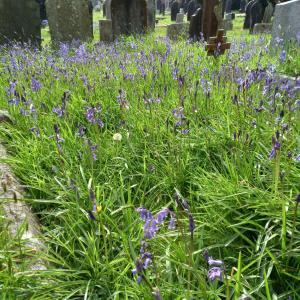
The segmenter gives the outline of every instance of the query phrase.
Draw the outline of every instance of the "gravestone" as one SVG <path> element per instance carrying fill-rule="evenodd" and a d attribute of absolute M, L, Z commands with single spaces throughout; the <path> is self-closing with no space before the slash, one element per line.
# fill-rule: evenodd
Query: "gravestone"
<path fill-rule="evenodd" d="M 175 23 L 167 26 L 167 36 L 172 40 L 177 40 L 181 37 L 186 39 L 188 32 L 188 23 Z"/>
<path fill-rule="evenodd" d="M 274 39 L 278 37 L 283 38 L 285 41 L 294 40 L 299 36 L 300 28 L 300 0 L 293 0 L 288 2 L 279 4 L 276 5 L 275 10 L 273 21 L 272 32 L 272 38 Z"/>
<path fill-rule="evenodd" d="M 205 40 L 207 41 L 211 36 L 215 36 L 217 32 L 218 28 L 218 20 L 214 10 L 217 5 L 221 3 L 219 0 L 204 0 L 203 3 L 202 27 L 202 32 Z"/>
<path fill-rule="evenodd" d="M 104 3 L 104 8 L 103 10 L 105 11 L 105 15 L 108 20 L 111 20 L 111 1 L 113 0 L 106 0 Z"/>
<path fill-rule="evenodd" d="M 250 0 L 246 6 L 245 10 L 246 14 L 244 22 L 243 29 L 249 29 L 250 27 L 251 10 L 252 6 L 256 0 L 251 0 L 251 2 Z"/>
<path fill-rule="evenodd" d="M 271 33 L 272 28 L 272 24 L 270 23 L 257 23 L 256 25 L 255 23 L 253 30 L 253 34 L 260 34 L 269 33 L 267 34 Z"/>
<path fill-rule="evenodd" d="M 269 3 L 265 10 L 263 19 L 263 23 L 271 23 L 271 20 L 274 13 L 274 7 L 272 3 Z"/>
<path fill-rule="evenodd" d="M 210 37 L 208 43 L 205 48 L 205 49 L 207 52 L 208 56 L 213 56 L 211 55 L 218 56 L 224 54 L 226 50 L 230 49 L 231 45 L 232 44 L 227 42 L 227 37 L 223 34 L 225 33 L 223 29 L 219 29 L 216 36 L 214 37 Z"/>
<path fill-rule="evenodd" d="M 171 21 L 176 21 L 176 17 L 180 10 L 179 2 L 176 0 L 172 3 L 171 8 Z"/>
<path fill-rule="evenodd" d="M 194 15 L 192 15 L 189 28 L 189 38 L 193 40 L 194 41 L 200 41 L 202 38 L 202 12 L 203 14 L 201 7 L 200 9 L 199 7 Z"/>
<path fill-rule="evenodd" d="M 93 38 L 93 25 L 92 14 L 90 11 L 89 2 L 85 0 L 46 0 L 46 7 L 48 14 L 48 19 L 52 41 L 52 42 L 56 44 L 62 42 L 71 42 L 75 40 L 79 40 L 83 42 L 89 40 Z"/>
<path fill-rule="evenodd" d="M 253 32 L 254 25 L 258 23 L 262 23 L 266 7 L 268 6 L 268 1 L 266 0 L 255 0 L 252 6 L 251 5 L 250 16 L 250 32 Z"/>
<path fill-rule="evenodd" d="M 112 22 L 111 20 L 101 20 L 99 21 L 100 33 L 100 41 L 107 42 L 112 42 L 113 40 Z"/>
<path fill-rule="evenodd" d="M 115 38 L 120 35 L 139 34 L 145 33 L 147 28 L 148 20 L 147 22 L 148 15 L 147 8 L 147 4 L 145 0 L 111 0 L 111 14 L 113 37 Z"/>
<path fill-rule="evenodd" d="M 181 11 L 177 14 L 176 19 L 176 23 L 180 23 L 184 22 L 184 13 L 182 9 L 179 10 Z"/>
<path fill-rule="evenodd" d="M 0 0 L 0 44 L 5 44 L 10 42 L 15 41 L 23 43 L 27 43 L 39 46 L 41 42 L 40 14 L 40 7 L 36 0 Z"/>
<path fill-rule="evenodd" d="M 232 20 L 224 19 L 222 22 L 222 28 L 226 31 L 234 30 L 233 29 L 233 24 Z"/>
<path fill-rule="evenodd" d="M 232 12 L 232 0 L 226 0 L 225 8 L 225 12 L 228 14 Z"/>
<path fill-rule="evenodd" d="M 199 7 L 200 7 L 198 3 L 196 3 L 196 0 L 190 0 L 187 7 L 187 20 L 190 21 L 192 16 L 193 15 L 194 15 Z"/>
<path fill-rule="evenodd" d="M 156 13 L 156 5 L 155 0 L 147 0 L 147 10 L 148 14 L 147 19 L 148 17 L 147 27 L 148 29 L 153 30 L 155 29 Z"/>

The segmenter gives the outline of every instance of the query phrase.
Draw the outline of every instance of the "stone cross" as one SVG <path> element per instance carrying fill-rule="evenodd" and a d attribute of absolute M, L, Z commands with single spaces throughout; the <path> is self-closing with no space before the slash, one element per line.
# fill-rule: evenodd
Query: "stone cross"
<path fill-rule="evenodd" d="M 38 3 L 34 0 L 0 0 L 0 44 L 5 44 L 10 42 L 15 41 L 23 43 L 27 43 L 38 46 L 40 45 L 41 41 L 40 14 L 40 8 Z"/>
<path fill-rule="evenodd" d="M 225 50 L 230 49 L 231 45 L 232 44 L 227 42 L 227 38 L 228 37 L 224 36 L 224 31 L 223 29 L 219 29 L 217 33 L 217 36 L 213 37 L 210 37 L 209 40 L 208 44 L 207 44 L 205 49 L 206 49 L 208 55 L 210 56 L 214 55 L 215 56 L 221 55 L 225 53 Z"/>

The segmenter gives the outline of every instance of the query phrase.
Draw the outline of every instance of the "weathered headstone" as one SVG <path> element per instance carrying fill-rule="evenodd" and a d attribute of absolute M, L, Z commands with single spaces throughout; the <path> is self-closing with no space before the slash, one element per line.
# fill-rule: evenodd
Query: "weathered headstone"
<path fill-rule="evenodd" d="M 184 20 L 184 13 L 182 9 L 179 10 L 181 11 L 177 14 L 176 19 L 176 23 L 182 23 Z"/>
<path fill-rule="evenodd" d="M 194 41 L 199 41 L 203 38 L 202 33 L 202 9 L 200 8 L 199 7 L 194 15 L 192 15 L 189 28 L 189 38 L 193 40 Z"/>
<path fill-rule="evenodd" d="M 111 0 L 111 11 L 112 29 L 114 38 L 120 35 L 137 34 L 145 33 L 147 29 L 148 22 L 147 5 L 146 0 Z"/>
<path fill-rule="evenodd" d="M 250 0 L 246 6 L 245 10 L 246 14 L 244 22 L 243 29 L 249 29 L 250 27 L 251 10 L 252 6 L 256 0 L 251 0 L 251 2 Z"/>
<path fill-rule="evenodd" d="M 110 20 L 101 20 L 99 21 L 100 33 L 100 41 L 108 42 L 112 42 L 113 40 L 112 23 L 112 21 Z"/>
<path fill-rule="evenodd" d="M 222 28 L 226 31 L 234 30 L 233 29 L 233 25 L 232 20 L 224 19 L 222 22 Z"/>
<path fill-rule="evenodd" d="M 226 0 L 225 8 L 225 12 L 228 14 L 232 12 L 232 0 Z"/>
<path fill-rule="evenodd" d="M 147 0 L 147 12 L 148 14 L 147 19 L 148 17 L 147 27 L 148 29 L 153 30 L 155 29 L 156 11 L 156 5 L 155 0 Z"/>
<path fill-rule="evenodd" d="M 253 34 L 258 34 L 271 33 L 272 29 L 272 24 L 270 23 L 257 23 L 256 25 L 255 23 L 253 30 Z"/>
<path fill-rule="evenodd" d="M 0 0 L 0 44 L 5 44 L 10 42 L 15 41 L 23 43 L 28 43 L 34 45 L 40 45 L 41 39 L 40 16 L 40 7 L 38 3 L 34 0 Z"/>
<path fill-rule="evenodd" d="M 269 3 L 265 10 L 263 19 L 263 23 L 271 23 L 271 20 L 274 13 L 274 7 L 272 3 Z"/>
<path fill-rule="evenodd" d="M 106 0 L 104 3 L 104 7 L 105 15 L 108 20 L 111 20 L 111 1 L 113 0 Z"/>
<path fill-rule="evenodd" d="M 187 20 L 190 21 L 192 16 L 193 15 L 194 15 L 199 7 L 200 7 L 198 3 L 196 3 L 196 0 L 190 0 L 187 7 Z"/>
<path fill-rule="evenodd" d="M 274 39 L 278 37 L 282 38 L 286 41 L 295 40 L 300 31 L 300 0 L 293 0 L 285 3 L 277 4 L 275 8 L 275 12 L 273 21 L 272 34 L 272 38 Z"/>
<path fill-rule="evenodd" d="M 216 6 L 220 3 L 219 0 L 204 0 L 203 3 L 202 27 L 202 32 L 205 40 L 208 40 L 210 36 L 215 36 L 217 32 L 218 28 L 218 20 L 215 14 L 214 10 Z"/>
<path fill-rule="evenodd" d="M 167 26 L 167 36 L 172 40 L 176 40 L 181 37 L 185 38 L 187 37 L 188 29 L 188 23 L 175 23 Z"/>
<path fill-rule="evenodd" d="M 176 17 L 180 10 L 179 2 L 176 0 L 172 3 L 171 8 L 171 21 L 176 21 Z"/>
<path fill-rule="evenodd" d="M 266 7 L 268 6 L 268 1 L 266 0 L 255 0 L 251 8 L 250 13 L 250 32 L 252 32 L 255 24 L 260 23 L 262 23 Z"/>
<path fill-rule="evenodd" d="M 50 32 L 52 38 L 52 42 L 56 43 L 63 42 L 71 42 L 75 40 L 85 41 L 89 40 L 93 38 L 93 26 L 92 15 L 89 8 L 89 2 L 85 0 L 46 0 L 46 8 L 48 13 L 48 17 Z"/>

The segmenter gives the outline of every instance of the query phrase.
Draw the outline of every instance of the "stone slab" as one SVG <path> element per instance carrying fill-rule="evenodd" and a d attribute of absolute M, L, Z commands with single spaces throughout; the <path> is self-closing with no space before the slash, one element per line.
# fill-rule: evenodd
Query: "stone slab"
<path fill-rule="evenodd" d="M 184 21 L 184 13 L 178 13 L 176 17 L 176 23 L 183 23 Z"/>
<path fill-rule="evenodd" d="M 176 40 L 181 37 L 186 38 L 187 38 L 188 34 L 189 27 L 189 23 L 175 23 L 167 26 L 167 36 L 172 40 Z"/>
<path fill-rule="evenodd" d="M 110 20 L 101 20 L 99 21 L 100 33 L 100 41 L 108 42 L 112 42 L 113 40 L 112 23 L 112 21 Z"/>
<path fill-rule="evenodd" d="M 52 42 L 56 43 L 63 42 L 71 42 L 75 40 L 77 41 L 79 40 L 83 42 L 93 39 L 93 24 L 92 15 L 89 9 L 88 1 L 84 0 L 46 0 L 46 6 L 48 17 L 50 31 Z"/>
<path fill-rule="evenodd" d="M 300 32 L 300 0 L 293 0 L 288 2 L 279 4 L 276 5 L 275 10 L 273 21 L 272 32 L 272 38 L 274 39 L 278 37 L 284 39 L 284 41 L 295 40 Z"/>
<path fill-rule="evenodd" d="M 36 0 L 0 0 L 0 44 L 5 44 L 14 41 L 36 45 L 40 45 L 41 41 L 40 13 L 40 8 Z"/>
<path fill-rule="evenodd" d="M 21 239 L 24 243 L 24 246 L 35 255 L 29 258 L 29 266 L 31 270 L 46 270 L 47 266 L 46 262 L 39 258 L 39 253 L 45 252 L 46 247 L 40 236 L 41 236 L 40 225 L 36 217 L 32 212 L 28 204 L 23 199 L 24 190 L 13 173 L 9 165 L 5 161 L 7 158 L 7 153 L 5 147 L 0 142 L 0 182 L 1 180 L 0 189 L 0 207 L 3 211 L 7 227 L 12 237 L 19 235 L 21 230 Z M 0 111 L 0 123 L 5 122 L 7 117 L 11 119 L 6 111 Z"/>

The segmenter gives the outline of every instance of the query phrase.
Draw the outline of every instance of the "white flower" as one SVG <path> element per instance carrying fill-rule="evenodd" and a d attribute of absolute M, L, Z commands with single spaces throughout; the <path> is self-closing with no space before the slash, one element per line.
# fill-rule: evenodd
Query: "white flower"
<path fill-rule="evenodd" d="M 113 140 L 116 141 L 121 141 L 122 139 L 122 135 L 119 133 L 115 133 L 113 136 Z"/>

